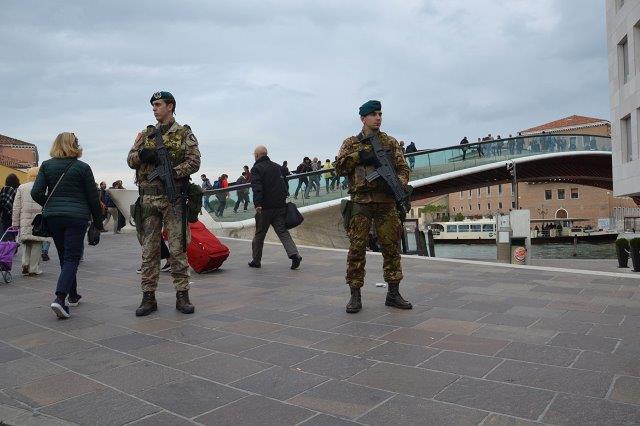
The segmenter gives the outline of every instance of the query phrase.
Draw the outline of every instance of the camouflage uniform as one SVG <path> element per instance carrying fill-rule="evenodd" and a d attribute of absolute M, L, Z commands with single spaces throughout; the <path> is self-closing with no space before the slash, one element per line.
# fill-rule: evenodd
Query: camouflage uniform
<path fill-rule="evenodd" d="M 189 290 L 189 276 L 187 259 L 182 244 L 182 207 L 174 208 L 169 202 L 162 183 L 157 179 L 152 182 L 147 180 L 148 175 L 155 169 L 154 165 L 141 163 L 139 152 L 142 148 L 155 149 L 156 145 L 155 139 L 149 136 L 156 128 L 160 129 L 172 163 L 177 183 L 185 185 L 190 175 L 198 171 L 200 164 L 200 154 L 197 140 L 187 125 L 181 125 L 175 122 L 166 126 L 150 126 L 139 134 L 133 146 L 129 152 L 127 161 L 129 166 L 136 170 L 136 181 L 139 187 L 144 220 L 138 238 L 142 246 L 141 286 L 144 293 L 156 290 L 159 277 L 160 259 L 160 241 L 163 224 L 168 236 L 168 246 L 171 256 L 171 271 L 176 291 Z M 187 245 L 190 238 L 189 230 L 187 226 Z"/>
<path fill-rule="evenodd" d="M 373 223 L 376 229 L 379 241 L 382 247 L 384 278 L 387 283 L 399 284 L 403 277 L 401 268 L 399 240 L 401 233 L 401 226 L 393 196 L 388 193 L 385 181 L 381 177 L 371 182 L 366 181 L 365 176 L 374 171 L 376 167 L 360 164 L 359 151 L 363 150 L 373 152 L 373 147 L 367 142 L 360 142 L 365 135 L 361 134 L 347 138 L 341 146 L 336 163 L 337 173 L 348 177 L 349 187 L 348 191 L 354 204 L 351 218 L 347 231 L 350 243 L 347 260 L 346 283 L 350 288 L 360 288 L 364 285 L 366 253 L 369 232 Z M 378 137 L 383 147 L 387 150 L 401 183 L 406 186 L 409 179 L 410 171 L 398 142 L 392 137 L 383 132 L 379 132 Z"/>

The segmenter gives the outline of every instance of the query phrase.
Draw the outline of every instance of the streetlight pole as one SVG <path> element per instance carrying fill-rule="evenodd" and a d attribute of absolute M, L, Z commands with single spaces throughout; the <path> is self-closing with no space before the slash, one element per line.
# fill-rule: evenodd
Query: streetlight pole
<path fill-rule="evenodd" d="M 512 176 L 513 194 L 512 194 L 515 198 L 515 209 L 518 210 L 519 208 L 518 186 L 517 183 L 517 169 L 515 161 L 511 161 L 506 164 L 507 169 L 511 175 Z"/>

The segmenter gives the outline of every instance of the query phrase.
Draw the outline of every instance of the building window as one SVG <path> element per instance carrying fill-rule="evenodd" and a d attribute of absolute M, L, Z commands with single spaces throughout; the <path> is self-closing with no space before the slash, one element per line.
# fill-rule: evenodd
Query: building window
<path fill-rule="evenodd" d="M 628 44 L 627 35 L 618 43 L 618 59 L 619 79 L 622 84 L 626 84 L 628 80 L 629 76 L 629 69 Z"/>
<path fill-rule="evenodd" d="M 515 209 L 516 208 L 516 204 L 515 201 L 512 201 L 511 206 L 512 209 Z"/>
<path fill-rule="evenodd" d="M 460 199 L 463 199 L 463 191 L 460 191 Z"/>
<path fill-rule="evenodd" d="M 488 196 L 492 195 L 491 194 L 491 188 L 489 185 L 486 190 Z"/>
<path fill-rule="evenodd" d="M 503 207 L 503 203 L 501 202 L 499 202 L 498 207 L 500 209 L 504 208 Z"/>
<path fill-rule="evenodd" d="M 560 200 L 564 200 L 565 198 L 565 190 L 563 189 L 558 189 L 557 192 L 557 198 Z"/>
<path fill-rule="evenodd" d="M 456 211 L 456 207 L 453 207 L 452 211 L 453 209 L 454 213 Z"/>
<path fill-rule="evenodd" d="M 468 199 L 471 199 L 472 197 L 472 190 L 469 190 L 468 193 Z"/>
<path fill-rule="evenodd" d="M 467 206 L 469 207 L 469 211 L 472 211 L 472 205 L 470 204 Z"/>
<path fill-rule="evenodd" d="M 500 183 L 498 186 L 498 194 L 500 195 L 504 194 L 503 193 L 502 185 Z"/>
<path fill-rule="evenodd" d="M 491 204 L 489 203 L 488 202 L 487 207 L 488 211 L 492 210 L 491 209 Z"/>
<path fill-rule="evenodd" d="M 633 146 L 632 142 L 631 119 L 630 115 L 629 115 L 621 119 L 620 131 L 621 129 L 621 139 L 623 150 L 623 160 L 626 162 L 632 161 L 634 158 Z"/>
<path fill-rule="evenodd" d="M 477 196 L 480 197 L 481 195 L 481 188 L 477 188 Z"/>
<path fill-rule="evenodd" d="M 511 195 L 514 196 L 515 194 L 515 185 L 512 181 L 511 186 Z"/>
<path fill-rule="evenodd" d="M 545 200 L 551 200 L 552 198 L 552 190 L 545 190 Z"/>
<path fill-rule="evenodd" d="M 481 210 L 481 205 L 479 202 L 478 204 L 477 207 L 478 205 L 478 210 Z"/>
<path fill-rule="evenodd" d="M 578 188 L 571 188 L 571 199 L 579 199 L 579 193 Z"/>

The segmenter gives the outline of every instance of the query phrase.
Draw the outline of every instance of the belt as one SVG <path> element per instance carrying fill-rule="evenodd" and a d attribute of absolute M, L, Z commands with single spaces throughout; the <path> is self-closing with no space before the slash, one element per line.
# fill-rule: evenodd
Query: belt
<path fill-rule="evenodd" d="M 142 196 L 158 196 L 165 195 L 165 191 L 163 189 L 155 187 L 147 187 L 145 188 L 139 188 L 139 194 Z"/>

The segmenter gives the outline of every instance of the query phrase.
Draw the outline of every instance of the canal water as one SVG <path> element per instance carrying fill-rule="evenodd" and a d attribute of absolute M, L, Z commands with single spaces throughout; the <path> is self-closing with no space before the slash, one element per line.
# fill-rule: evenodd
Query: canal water
<path fill-rule="evenodd" d="M 576 257 L 573 256 L 574 248 L 572 244 L 555 244 L 533 245 L 531 256 L 534 259 L 616 259 L 615 246 L 613 243 L 596 244 L 584 243 L 579 243 L 576 248 Z M 482 245 L 446 244 L 437 244 L 435 247 L 436 257 L 464 259 L 485 260 L 496 260 L 497 255 L 496 250 L 496 246 L 491 244 Z"/>

